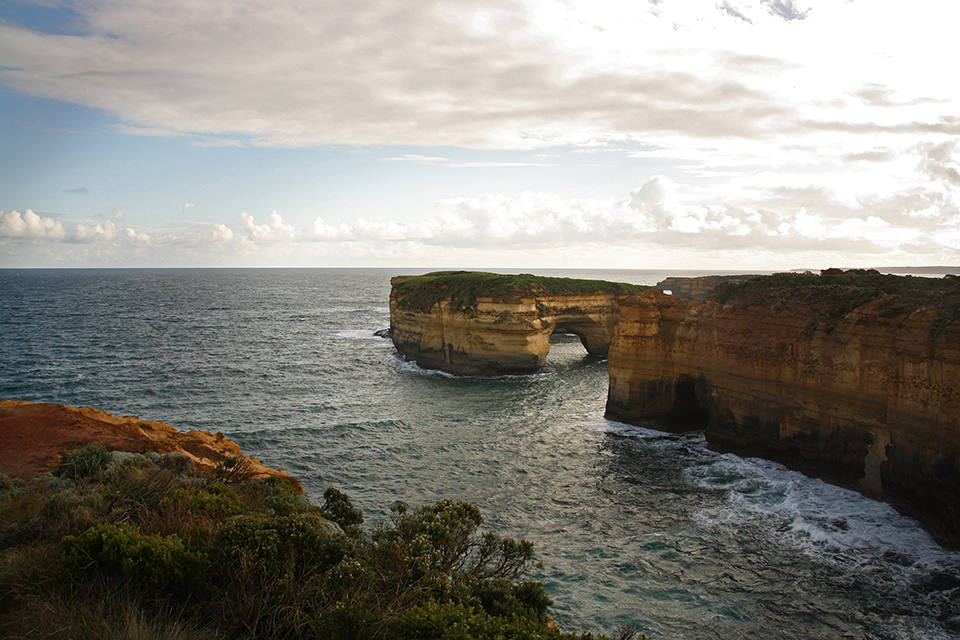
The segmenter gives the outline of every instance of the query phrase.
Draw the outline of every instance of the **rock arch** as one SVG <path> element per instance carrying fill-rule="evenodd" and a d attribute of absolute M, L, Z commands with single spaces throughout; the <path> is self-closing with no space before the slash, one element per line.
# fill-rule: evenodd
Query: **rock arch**
<path fill-rule="evenodd" d="M 619 301 L 626 295 L 605 292 L 574 295 L 553 295 L 519 294 L 504 298 L 478 297 L 470 310 L 459 309 L 452 300 L 441 300 L 427 310 L 413 309 L 398 304 L 396 295 L 391 294 L 391 335 L 398 352 L 405 358 L 425 368 L 437 369 L 461 375 L 495 375 L 532 373 L 544 366 L 550 347 L 550 337 L 555 332 L 566 331 L 578 336 L 588 354 L 605 356 L 610 348 L 618 318 Z"/>

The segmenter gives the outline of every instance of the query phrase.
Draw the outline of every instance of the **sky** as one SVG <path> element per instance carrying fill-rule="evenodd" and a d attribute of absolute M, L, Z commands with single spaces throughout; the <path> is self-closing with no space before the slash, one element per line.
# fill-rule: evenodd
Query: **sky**
<path fill-rule="evenodd" d="M 955 71 L 960 3 L 918 0 L 365 0 L 0 0 L 0 267 L 332 267 L 696 269 L 743 270 L 960 264 L 960 75 Z"/>

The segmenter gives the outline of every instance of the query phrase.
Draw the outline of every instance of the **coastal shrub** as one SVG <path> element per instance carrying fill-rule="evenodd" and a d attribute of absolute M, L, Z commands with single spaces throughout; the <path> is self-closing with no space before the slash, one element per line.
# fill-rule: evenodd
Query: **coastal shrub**
<path fill-rule="evenodd" d="M 441 500 L 434 504 L 418 507 L 412 512 L 402 503 L 392 507 L 391 525 L 378 527 L 372 534 L 373 541 L 378 543 L 393 542 L 401 549 L 411 570 L 426 574 L 461 575 L 513 579 L 522 574 L 532 561 L 533 544 L 525 540 L 502 539 L 492 533 L 476 534 L 483 521 L 483 516 L 475 505 L 463 501 Z"/>
<path fill-rule="evenodd" d="M 107 591 L 60 593 L 52 592 L 40 597 L 29 597 L 0 619 L 0 636 L 6 640 L 222 640 L 221 636 L 203 627 L 200 622 L 183 616 L 180 610 L 156 606 L 156 602 L 148 603 L 127 589 L 116 589 Z"/>
<path fill-rule="evenodd" d="M 88 445 L 79 449 L 62 452 L 60 463 L 54 472 L 56 475 L 79 479 L 97 478 L 101 477 L 104 470 L 112 459 L 112 455 L 103 445 Z"/>
<path fill-rule="evenodd" d="M 532 544 L 481 531 L 484 516 L 470 503 L 446 500 L 412 509 L 399 503 L 389 519 L 365 533 L 363 515 L 343 492 L 328 487 L 321 506 L 315 506 L 286 478 L 216 480 L 197 475 L 191 466 L 165 456 L 129 454 L 87 465 L 74 465 L 59 478 L 46 477 L 28 484 L 2 480 L 0 501 L 0 638 L 165 638 L 281 640 L 303 638 L 391 640 L 395 638 L 578 638 L 549 628 L 549 599 L 541 583 L 522 579 L 532 562 Z"/>
<path fill-rule="evenodd" d="M 217 479 L 226 484 L 231 484 L 243 482 L 250 480 L 256 473 L 250 460 L 243 456 L 236 456 L 232 457 L 228 457 L 216 466 L 215 473 Z"/>
<path fill-rule="evenodd" d="M 339 529 L 321 517 L 309 514 L 297 514 L 288 516 L 238 516 L 225 521 L 218 529 L 213 543 L 216 562 L 224 568 L 246 559 L 254 559 L 263 563 L 268 572 L 278 571 L 283 574 L 290 573 L 297 577 L 314 572 L 323 573 L 339 563 L 345 557 L 354 553 L 354 545 Z"/>
<path fill-rule="evenodd" d="M 398 640 L 483 640 L 492 639 L 529 640 L 590 640 L 594 637 L 587 632 L 581 635 L 561 632 L 530 619 L 521 617 L 498 617 L 462 604 L 447 602 L 430 602 L 406 612 L 392 627 L 388 637 Z"/>
<path fill-rule="evenodd" d="M 101 524 L 91 528 L 78 537 L 66 535 L 60 543 L 64 567 L 77 574 L 99 571 L 109 575 L 122 575 L 160 590 L 191 589 L 198 586 L 208 565 L 206 555 L 187 550 L 178 536 L 145 536 L 132 526 L 124 524 Z"/>
<path fill-rule="evenodd" d="M 190 487 L 179 488 L 172 491 L 165 499 L 164 508 L 180 508 L 187 511 L 199 513 L 211 518 L 224 519 L 228 517 L 241 514 L 245 510 L 242 502 L 230 488 L 220 483 L 213 483 L 206 488 Z"/>
<path fill-rule="evenodd" d="M 547 594 L 542 583 L 534 581 L 526 581 L 519 583 L 503 578 L 492 578 L 480 580 L 470 575 L 460 578 L 451 593 L 453 600 L 481 609 L 493 616 L 502 617 L 518 616 L 546 623 L 548 619 L 547 610 L 553 603 Z"/>
<path fill-rule="evenodd" d="M 780 273 L 764 276 L 757 276 L 740 283 L 725 282 L 719 285 L 713 292 L 712 299 L 722 304 L 756 293 L 778 291 L 785 293 L 790 292 L 806 291 L 811 301 L 822 300 L 836 303 L 835 315 L 841 317 L 854 308 L 881 296 L 899 296 L 902 305 L 909 308 L 953 300 L 960 295 L 960 278 L 949 276 L 942 279 L 884 274 L 872 269 L 826 269 L 817 274 L 809 272 L 801 273 Z"/>
<path fill-rule="evenodd" d="M 363 513 L 354 507 L 348 496 L 335 488 L 330 487 L 324 491 L 324 503 L 321 507 L 321 512 L 324 517 L 340 526 L 349 537 L 358 537 L 361 532 L 360 526 L 364 520 Z"/>

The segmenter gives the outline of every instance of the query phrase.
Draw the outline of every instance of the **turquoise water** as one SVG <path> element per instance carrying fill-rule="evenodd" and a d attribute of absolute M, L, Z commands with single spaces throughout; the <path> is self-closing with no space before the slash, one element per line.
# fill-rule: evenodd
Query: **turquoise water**
<path fill-rule="evenodd" d="M 634 623 L 652 638 L 960 638 L 960 554 L 939 549 L 919 525 L 883 504 L 803 476 L 773 463 L 711 452 L 700 433 L 674 435 L 604 420 L 606 361 L 588 356 L 576 338 L 556 337 L 543 372 L 528 377 L 459 378 L 420 369 L 398 357 L 390 342 L 373 334 L 388 325 L 389 277 L 398 273 L 384 270 L 0 270 L 0 397 L 98 407 L 112 413 L 161 420 L 181 428 L 221 431 L 263 462 L 293 472 L 314 500 L 331 484 L 347 492 L 373 523 L 397 500 L 416 505 L 446 497 L 471 501 L 481 506 L 491 530 L 533 540 L 544 568 L 537 573 L 555 601 L 553 612 L 564 629 L 610 632 L 620 623 Z M 648 271 L 604 272 L 544 273 L 652 284 L 670 273 Z"/>

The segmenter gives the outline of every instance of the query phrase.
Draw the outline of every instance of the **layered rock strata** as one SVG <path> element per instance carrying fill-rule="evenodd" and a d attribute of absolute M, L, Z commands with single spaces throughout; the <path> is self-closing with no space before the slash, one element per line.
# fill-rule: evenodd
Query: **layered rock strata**
<path fill-rule="evenodd" d="M 390 297 L 391 337 L 400 355 L 424 368 L 437 369 L 460 375 L 495 375 L 532 373 L 544 366 L 550 347 L 550 336 L 555 332 L 576 334 L 589 354 L 603 356 L 607 354 L 619 316 L 618 301 L 625 295 L 608 292 L 583 293 L 574 295 L 552 295 L 534 291 L 516 291 L 506 295 L 476 297 L 468 309 L 461 308 L 452 298 L 442 299 L 425 309 L 403 305 L 395 287 Z M 394 285 L 405 280 L 400 277 L 392 280 Z"/>
<path fill-rule="evenodd" d="M 717 449 L 778 460 L 791 467 L 891 502 L 896 508 L 927 523 L 937 539 L 954 547 L 960 538 L 960 322 L 932 306 L 907 305 L 897 296 L 882 296 L 838 314 L 838 300 L 824 300 L 824 291 L 759 291 L 723 305 L 712 302 L 685 300 L 652 289 L 620 302 L 620 321 L 609 352 L 610 385 L 606 411 L 608 418 L 636 424 L 666 424 L 675 429 L 704 428 L 708 442 Z"/>
<path fill-rule="evenodd" d="M 110 450 L 138 453 L 179 453 L 192 461 L 201 473 L 213 474 L 219 465 L 232 460 L 234 467 L 240 462 L 249 477 L 282 476 L 298 488 L 300 483 L 287 473 L 264 466 L 257 460 L 242 454 L 239 446 L 221 434 L 195 430 L 184 433 L 165 423 L 133 417 L 119 417 L 91 408 L 77 408 L 57 404 L 2 400 L 0 404 L 0 472 L 15 477 L 31 479 L 53 469 L 59 462 L 61 452 L 92 444 L 100 444 Z"/>

